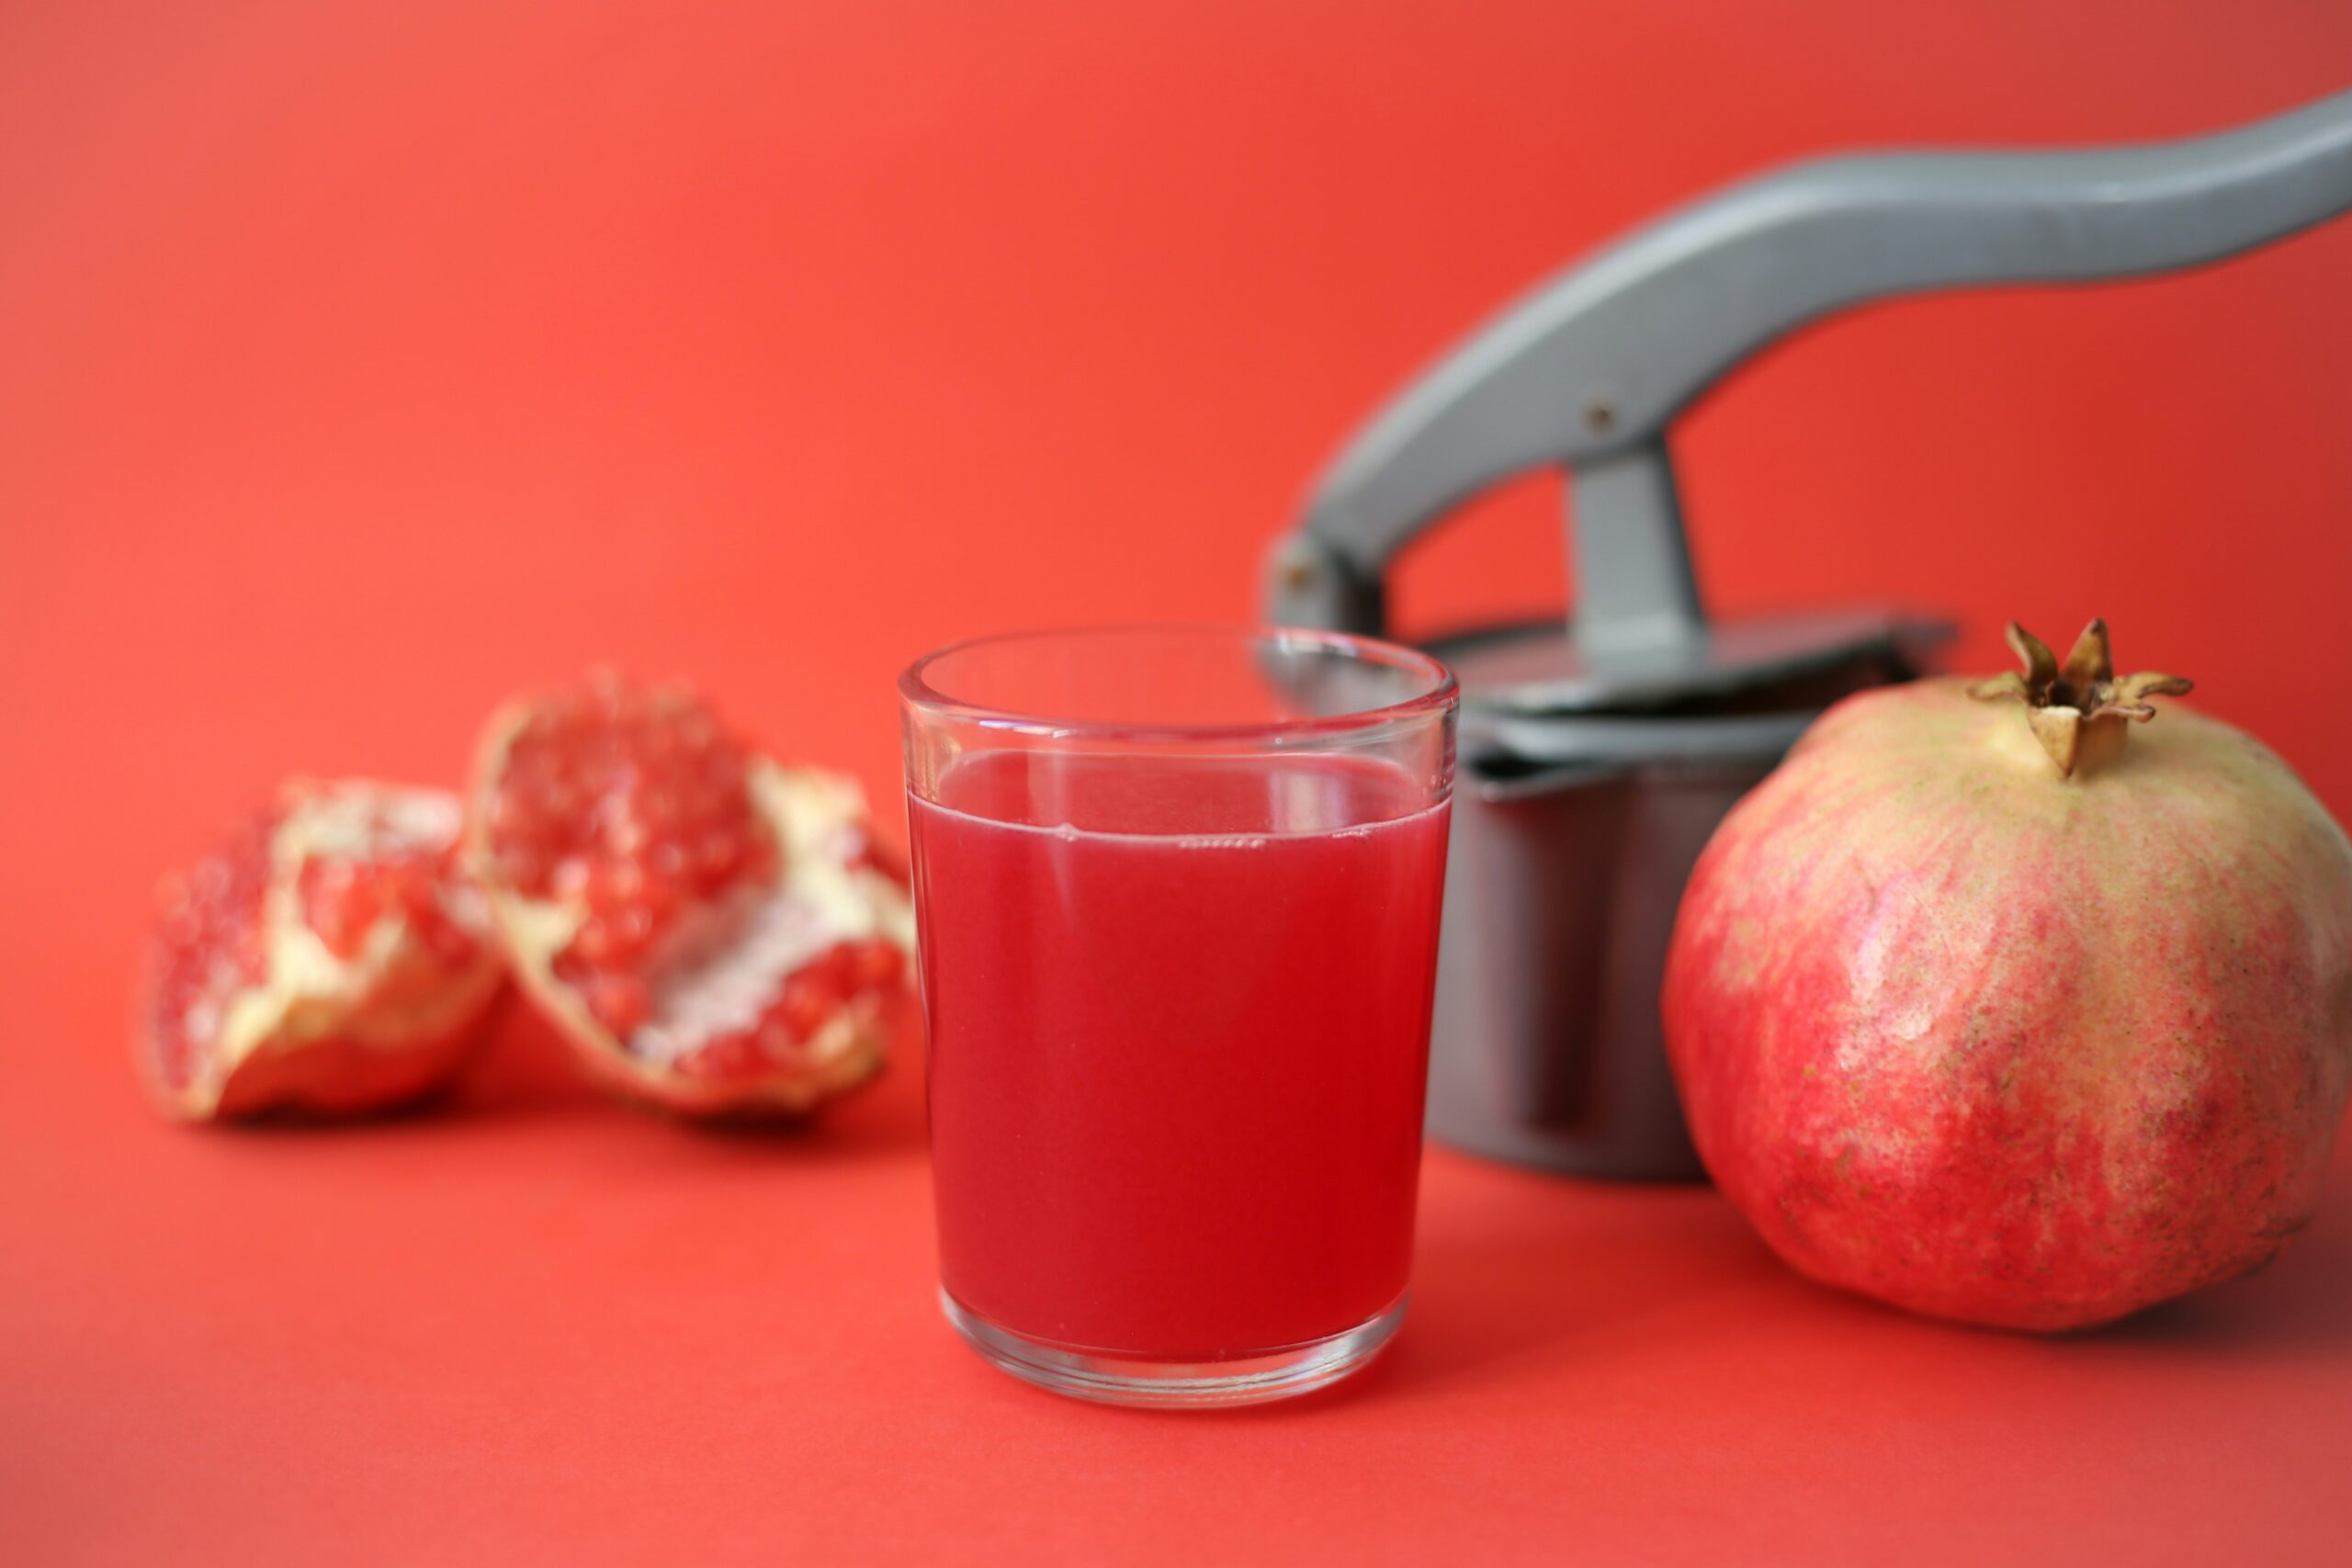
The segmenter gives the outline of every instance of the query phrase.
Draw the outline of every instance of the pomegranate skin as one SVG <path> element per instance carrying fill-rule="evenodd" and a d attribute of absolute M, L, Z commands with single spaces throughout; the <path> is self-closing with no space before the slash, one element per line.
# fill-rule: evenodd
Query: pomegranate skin
<path fill-rule="evenodd" d="M 1993 1326 L 2056 1331 L 2102 1323 L 2257 1267 L 2312 1215 L 2352 1073 L 2352 844 L 2286 766 L 2248 735 L 2170 703 L 2100 765 L 2062 778 L 2014 705 L 1972 701 L 1963 681 L 1935 680 L 1855 695 L 1826 713 L 1779 769 L 1727 816 L 1692 873 L 1672 942 L 1661 1004 L 1668 1050 L 1698 1151 L 1720 1189 L 1786 1261 L 1809 1277 L 1925 1314 Z"/>

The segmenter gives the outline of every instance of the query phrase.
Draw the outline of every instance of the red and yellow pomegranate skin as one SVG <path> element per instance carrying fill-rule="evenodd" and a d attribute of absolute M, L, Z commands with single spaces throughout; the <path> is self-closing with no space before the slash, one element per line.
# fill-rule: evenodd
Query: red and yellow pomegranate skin
<path fill-rule="evenodd" d="M 153 1098 L 166 1112 L 187 1121 L 227 1120 L 282 1111 L 338 1117 L 389 1109 L 441 1089 L 473 1052 L 504 976 L 481 898 L 455 865 L 462 812 L 453 794 L 376 782 L 293 780 L 275 800 L 183 874 L 165 880 L 145 958 L 137 1058 Z"/>
<path fill-rule="evenodd" d="M 1669 1052 L 1698 1149 L 1720 1189 L 1786 1261 L 1810 1277 L 1927 1314 L 2014 1328 L 2060 1331 L 2114 1319 L 2260 1265 L 2312 1214 L 2352 1072 L 2352 845 L 2287 766 L 2246 734 L 2173 704 L 2126 734 L 2117 718 L 2102 758 L 2064 777 L 2015 703 L 1974 702 L 1964 682 L 1939 679 L 1855 695 L 1826 713 L 1773 774 L 1728 816 L 1696 867 L 1680 909 L 1661 1002 Z"/>

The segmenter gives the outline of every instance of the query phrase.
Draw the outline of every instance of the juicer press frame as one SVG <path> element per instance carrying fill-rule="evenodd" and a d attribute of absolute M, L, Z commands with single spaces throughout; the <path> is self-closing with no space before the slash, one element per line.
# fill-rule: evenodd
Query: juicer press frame
<path fill-rule="evenodd" d="M 1268 560 L 1264 602 L 1269 623 L 1385 635 L 1387 569 L 1404 547 L 1493 484 L 1537 469 L 1566 473 L 1577 603 L 1567 624 L 1491 628 L 1431 644 L 1462 675 L 1462 751 L 1432 1048 L 1430 1133 L 1470 1150 L 1561 1171 L 1639 1178 L 1699 1175 L 1667 1069 L 1655 1004 L 1674 910 L 1691 864 L 1724 812 L 1774 765 L 1819 709 L 1849 692 L 1919 672 L 1946 627 L 1883 611 L 1711 624 L 1690 558 L 1668 434 L 1671 423 L 1730 370 L 1814 321 L 1869 300 L 1977 285 L 2096 283 L 2214 264 L 2352 209 L 2352 91 L 2252 125 L 2185 141 L 2083 151 L 1884 152 L 1817 160 L 1736 185 L 1680 209 L 1536 288 L 1413 381 L 1346 445 Z"/>

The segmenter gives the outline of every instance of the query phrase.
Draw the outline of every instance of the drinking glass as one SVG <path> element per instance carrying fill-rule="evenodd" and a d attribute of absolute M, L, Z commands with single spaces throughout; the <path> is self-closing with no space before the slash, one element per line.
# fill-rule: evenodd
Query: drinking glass
<path fill-rule="evenodd" d="M 1405 1313 L 1453 754 L 1454 679 L 1435 659 L 1371 638 L 1313 631 L 1134 627 L 996 636 L 951 647 L 917 661 L 900 679 L 913 874 L 929 1042 L 928 1095 L 944 1312 L 967 1342 L 1003 1371 L 1066 1393 L 1130 1404 L 1228 1404 L 1284 1398 L 1334 1382 L 1367 1361 L 1396 1331 Z"/>

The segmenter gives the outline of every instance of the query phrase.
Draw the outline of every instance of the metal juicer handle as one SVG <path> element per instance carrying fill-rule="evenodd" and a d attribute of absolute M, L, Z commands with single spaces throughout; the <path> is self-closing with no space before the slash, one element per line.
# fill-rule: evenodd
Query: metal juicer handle
<path fill-rule="evenodd" d="M 1896 153 L 1818 160 L 1733 186 L 1664 219 L 1541 287 L 1439 362 L 1359 433 L 1321 479 L 1300 526 L 1273 551 L 1268 603 L 1272 622 L 1378 633 L 1385 628 L 1385 570 L 1399 548 L 1476 492 L 1520 471 L 1563 465 L 1570 474 L 1580 639 L 1590 653 L 1648 648 L 1698 636 L 1704 619 L 1682 529 L 1666 430 L 1675 417 L 1726 372 L 1794 329 L 1849 306 L 1890 296 L 1975 284 L 2086 282 L 2186 268 L 2258 246 L 2352 209 L 2352 91 L 2250 126 L 2188 141 L 2085 152 Z"/>

